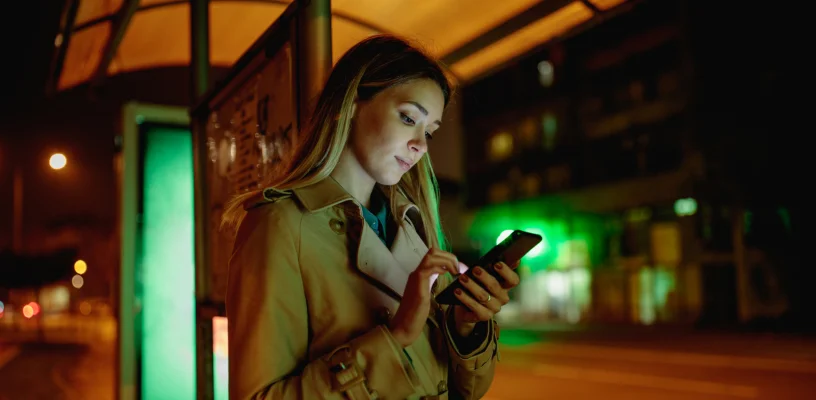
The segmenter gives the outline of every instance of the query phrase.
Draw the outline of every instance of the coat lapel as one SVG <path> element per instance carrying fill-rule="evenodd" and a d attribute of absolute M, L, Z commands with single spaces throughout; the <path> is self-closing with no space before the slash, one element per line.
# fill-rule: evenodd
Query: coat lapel
<path fill-rule="evenodd" d="M 424 227 L 418 208 L 401 194 L 394 215 L 399 216 L 400 225 L 390 250 L 382 243 L 375 232 L 365 223 L 360 208 L 349 194 L 333 178 L 329 177 L 309 186 L 295 189 L 292 191 L 307 211 L 314 213 L 339 204 L 345 211 L 348 238 L 351 244 L 356 240 L 358 244 L 357 249 L 349 248 L 349 252 L 356 250 L 356 254 L 349 254 L 356 263 L 356 268 L 380 289 L 398 301 L 401 300 L 409 274 L 414 271 L 429 249 L 424 241 Z M 432 277 L 431 288 L 436 278 Z"/>
<path fill-rule="evenodd" d="M 397 299 L 401 299 L 410 271 L 396 259 L 394 256 L 380 240 L 370 227 L 363 223 L 361 226 L 361 238 L 357 252 L 357 266 L 358 270 L 381 285 L 389 289 L 392 295 Z M 394 246 L 396 246 L 399 236 L 394 241 Z"/>
<path fill-rule="evenodd" d="M 391 290 L 398 298 L 402 297 L 409 274 L 414 271 L 428 250 L 426 246 L 415 232 L 411 224 L 403 221 L 397 232 L 390 250 L 384 245 L 376 235 L 366 224 L 362 224 L 360 245 L 358 250 L 357 267 L 362 273 Z"/>

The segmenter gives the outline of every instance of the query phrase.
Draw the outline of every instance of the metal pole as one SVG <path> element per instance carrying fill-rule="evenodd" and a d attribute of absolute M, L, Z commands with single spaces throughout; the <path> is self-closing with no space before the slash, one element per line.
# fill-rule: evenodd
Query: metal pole
<path fill-rule="evenodd" d="M 209 206 L 207 202 L 207 183 L 205 178 L 206 164 L 206 141 L 205 132 L 206 126 L 194 118 L 191 123 L 195 185 L 194 194 L 196 249 L 196 298 L 199 302 L 209 298 L 209 264 L 206 250 L 209 245 Z M 209 0 L 191 0 L 191 104 L 195 104 L 208 91 L 208 78 L 210 66 L 209 51 Z"/>
<path fill-rule="evenodd" d="M 23 249 L 23 181 L 22 168 L 15 166 L 13 168 L 13 241 L 12 246 L 13 250 L 16 254 L 20 254 Z"/>
<path fill-rule="evenodd" d="M 318 97 L 331 71 L 332 65 L 331 10 L 331 0 L 310 0 L 303 6 L 297 19 L 297 65 L 298 70 L 296 76 L 298 87 L 298 116 L 299 126 L 303 126 L 310 117 Z"/>
<path fill-rule="evenodd" d="M 202 302 L 208 302 L 210 296 L 209 290 L 210 264 L 208 255 L 209 243 L 209 204 L 207 200 L 206 163 L 206 146 L 205 127 L 200 120 L 194 117 L 190 126 L 192 136 L 194 172 L 195 254 L 195 301 L 196 363 L 196 398 L 208 400 L 213 399 L 212 353 L 211 322 L 202 317 Z M 209 84 L 210 60 L 209 0 L 190 0 L 190 11 L 191 43 L 191 88 L 190 105 L 197 104 L 198 100 L 207 92 Z"/>
<path fill-rule="evenodd" d="M 208 88 L 210 64 L 209 15 L 209 0 L 190 0 L 191 49 L 191 104 L 194 104 L 197 99 L 205 94 Z"/>

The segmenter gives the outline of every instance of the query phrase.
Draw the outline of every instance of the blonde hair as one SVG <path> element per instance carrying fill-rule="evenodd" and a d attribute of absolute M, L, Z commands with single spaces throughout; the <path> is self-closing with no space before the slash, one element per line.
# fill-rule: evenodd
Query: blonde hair
<path fill-rule="evenodd" d="M 350 136 L 355 100 L 367 100 L 386 88 L 415 79 L 425 78 L 435 81 L 442 90 L 446 106 L 452 94 L 452 85 L 440 63 L 428 56 L 415 45 L 391 35 L 378 35 L 370 37 L 354 46 L 337 62 L 319 98 L 314 113 L 307 126 L 303 129 L 288 164 L 277 170 L 263 186 L 280 190 L 288 190 L 306 187 L 327 178 L 337 165 Z M 419 161 L 395 186 L 382 186 L 393 211 L 399 195 L 404 196 L 418 207 L 423 223 L 423 234 L 429 247 L 447 249 L 447 243 L 441 228 L 439 213 L 439 189 L 430 159 L 427 152 Z M 234 196 L 226 205 L 222 220 L 222 226 L 237 227 L 245 214 L 244 203 L 257 196 L 262 190 L 254 190 Z"/>

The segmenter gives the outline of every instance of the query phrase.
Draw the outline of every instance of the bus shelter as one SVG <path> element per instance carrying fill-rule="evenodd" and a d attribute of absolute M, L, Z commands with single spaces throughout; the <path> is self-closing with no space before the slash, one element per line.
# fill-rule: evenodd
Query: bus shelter
<path fill-rule="evenodd" d="M 107 76 L 175 66 L 190 66 L 190 107 L 128 103 L 121 112 L 123 140 L 120 169 L 122 249 L 119 306 L 118 389 L 119 399 L 227 399 L 226 323 L 224 302 L 231 233 L 218 229 L 224 202 L 233 194 L 256 188 L 275 164 L 283 161 L 335 61 L 349 48 L 365 37 L 380 33 L 391 33 L 420 41 L 433 55 L 443 59 L 460 85 L 478 79 L 542 45 L 588 25 L 621 7 L 625 0 L 455 0 L 414 2 L 391 0 L 69 0 L 62 18 L 48 89 L 52 92 L 104 85 Z M 230 68 L 217 85 L 210 87 L 212 67 Z"/>

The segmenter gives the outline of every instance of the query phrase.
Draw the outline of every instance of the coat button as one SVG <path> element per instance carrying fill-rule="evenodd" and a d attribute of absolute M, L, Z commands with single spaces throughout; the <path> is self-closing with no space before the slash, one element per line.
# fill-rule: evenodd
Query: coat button
<path fill-rule="evenodd" d="M 383 308 L 379 309 L 376 316 L 379 323 L 383 324 L 387 324 L 390 320 L 391 316 L 391 310 L 387 307 L 381 307 Z"/>
<path fill-rule="evenodd" d="M 346 229 L 345 224 L 344 222 L 338 219 L 331 219 L 329 223 L 330 228 L 336 233 L 339 235 L 345 234 L 346 233 Z"/>
<path fill-rule="evenodd" d="M 437 388 L 438 392 L 440 395 L 447 392 L 448 389 L 446 380 L 445 382 L 444 380 L 440 381 Z"/>

